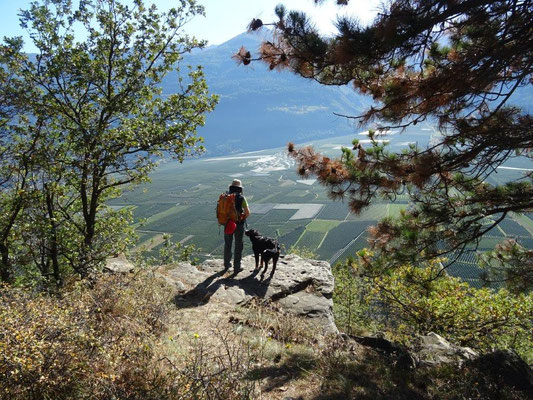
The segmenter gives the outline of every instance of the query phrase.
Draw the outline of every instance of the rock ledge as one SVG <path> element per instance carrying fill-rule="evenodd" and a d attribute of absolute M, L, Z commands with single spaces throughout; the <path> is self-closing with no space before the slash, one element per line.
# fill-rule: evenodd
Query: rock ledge
<path fill-rule="evenodd" d="M 263 280 L 261 277 L 261 270 L 255 270 L 255 261 L 253 256 L 244 257 L 242 261 L 242 270 L 235 274 L 232 269 L 225 271 L 222 260 L 208 260 L 198 266 L 194 266 L 189 263 L 179 263 L 170 269 L 166 268 L 162 273 L 167 282 L 175 286 L 178 292 L 177 301 L 204 303 L 215 301 L 236 305 L 243 305 L 255 298 L 275 302 L 288 312 L 308 318 L 326 333 L 338 333 L 333 316 L 333 303 L 332 299 L 334 284 L 334 280 L 329 263 L 323 261 L 304 259 L 295 255 L 287 255 L 278 261 L 277 267 L 274 275 L 270 276 L 271 264 Z"/>

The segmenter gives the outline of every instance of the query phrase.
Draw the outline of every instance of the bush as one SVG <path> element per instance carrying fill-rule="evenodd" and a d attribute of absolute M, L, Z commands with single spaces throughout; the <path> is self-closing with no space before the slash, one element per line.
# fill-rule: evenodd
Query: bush
<path fill-rule="evenodd" d="M 83 281 L 74 282 L 59 296 L 31 293 L 22 289 L 4 287 L 0 288 L 0 399 L 99 399 L 120 398 L 137 399 L 165 399 L 171 386 L 162 383 L 171 381 L 172 376 L 163 365 L 154 359 L 154 349 L 160 335 L 165 330 L 170 302 L 170 293 L 153 278 L 144 274 L 131 277 L 113 276 L 104 276 L 90 287 Z"/>
<path fill-rule="evenodd" d="M 292 254 L 300 256 L 301 258 L 310 259 L 317 259 L 318 255 L 313 251 L 313 249 L 306 247 L 294 246 L 294 245 L 289 248 L 288 253 L 288 254 Z"/>
<path fill-rule="evenodd" d="M 420 266 L 405 265 L 389 273 L 370 277 L 365 276 L 365 263 L 352 260 L 335 269 L 337 283 L 334 295 L 336 317 L 341 328 L 349 332 L 374 324 L 374 329 L 383 330 L 393 339 L 407 344 L 415 335 L 435 332 L 460 345 L 468 346 L 483 352 L 495 349 L 510 349 L 516 351 L 530 363 L 533 358 L 531 351 L 531 316 L 533 312 L 533 293 L 514 295 L 505 289 L 495 290 L 487 288 L 475 289 L 459 279 L 444 274 L 438 275 L 440 266 L 437 260 Z"/>
<path fill-rule="evenodd" d="M 197 334 L 194 335 L 193 342 L 189 347 L 186 355 L 176 360 L 165 359 L 170 365 L 176 377 L 176 390 L 173 399 L 186 400 L 247 400 L 256 398 L 257 386 L 255 382 L 246 378 L 248 371 L 253 368 L 254 360 L 250 347 L 242 334 L 217 326 L 208 337 L 201 337 Z"/>
<path fill-rule="evenodd" d="M 335 279 L 335 287 L 333 295 L 333 302 L 335 321 L 338 328 L 342 331 L 349 334 L 364 334 L 378 329 L 376 321 L 372 317 L 371 309 L 365 301 L 365 294 L 369 289 L 365 281 L 355 273 L 353 268 L 350 263 L 351 259 L 346 262 L 334 265 L 332 269 Z"/>
<path fill-rule="evenodd" d="M 98 400 L 120 399 L 137 400 L 173 400 L 250 399 L 256 389 L 256 382 L 244 379 L 254 358 L 241 335 L 219 329 L 212 336 L 222 344 L 214 347 L 196 335 L 191 346 L 180 342 L 179 348 L 169 347 L 177 344 L 173 338 L 164 334 L 173 323 L 171 310 L 175 307 L 170 287 L 157 279 L 148 270 L 135 275 L 102 275 L 94 282 L 78 281 L 70 283 L 59 295 L 39 294 L 20 288 L 0 287 L 0 400 L 79 400 L 83 399 Z"/>
<path fill-rule="evenodd" d="M 186 245 L 180 242 L 172 242 L 172 236 L 168 234 L 163 234 L 163 242 L 152 251 L 147 250 L 147 246 L 143 246 L 133 251 L 130 255 L 135 265 L 142 267 L 144 267 L 173 264 L 179 262 L 189 262 L 196 265 L 199 261 L 197 255 L 199 254 L 196 246 L 192 244 Z"/>

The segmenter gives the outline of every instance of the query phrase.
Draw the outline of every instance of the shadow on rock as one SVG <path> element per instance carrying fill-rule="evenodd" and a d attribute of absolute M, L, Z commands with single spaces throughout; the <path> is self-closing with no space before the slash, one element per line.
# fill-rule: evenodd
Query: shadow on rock
<path fill-rule="evenodd" d="M 245 296 L 249 296 L 261 298 L 265 298 L 272 276 L 265 280 L 256 279 L 259 272 L 259 268 L 247 276 L 240 279 L 236 279 L 238 273 L 234 272 L 231 275 L 224 277 L 228 270 L 223 270 L 211 275 L 187 292 L 175 296 L 175 304 L 181 308 L 190 308 L 200 306 L 208 303 L 213 295 L 221 289 L 227 290 L 231 288 L 241 289 Z"/>
<path fill-rule="evenodd" d="M 256 298 L 262 301 L 276 302 L 288 313 L 308 318 L 315 325 L 325 332 L 330 333 L 339 333 L 334 322 L 332 297 L 334 285 L 334 281 L 330 265 L 324 261 L 304 259 L 295 255 L 286 255 L 283 261 L 278 262 L 275 273 L 261 277 L 261 270 L 255 268 L 255 261 L 252 255 L 244 257 L 241 264 L 242 269 L 236 273 L 224 269 L 223 261 L 216 259 L 207 260 L 199 265 L 193 265 L 189 263 L 178 263 L 171 269 L 166 269 L 162 275 L 172 286 L 176 287 L 178 293 L 175 299 L 175 305 L 185 308 L 197 307 L 212 301 L 227 304 L 231 306 L 243 305 Z"/>

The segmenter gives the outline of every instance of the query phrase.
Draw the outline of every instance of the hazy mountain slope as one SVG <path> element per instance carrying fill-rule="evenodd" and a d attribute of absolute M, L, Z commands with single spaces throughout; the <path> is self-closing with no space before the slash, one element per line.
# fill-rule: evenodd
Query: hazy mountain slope
<path fill-rule="evenodd" d="M 230 57 L 243 45 L 252 51 L 256 51 L 261 41 L 261 37 L 253 34 L 242 34 L 225 43 L 202 50 L 186 56 L 185 63 L 204 66 L 210 92 L 220 95 L 220 102 L 215 111 L 207 117 L 206 126 L 199 131 L 204 138 L 208 154 L 218 154 L 247 151 L 281 146 L 290 141 L 302 142 L 307 140 L 347 134 L 354 132 L 353 124 L 344 118 L 333 116 L 334 112 L 355 115 L 370 103 L 370 99 L 356 94 L 348 87 L 326 87 L 287 72 L 269 71 L 267 67 L 260 62 L 247 67 L 240 66 Z M 163 83 L 165 95 L 174 92 L 177 87 L 177 75 L 173 73 L 166 77 Z"/>
<path fill-rule="evenodd" d="M 185 55 L 180 74 L 185 78 L 187 71 L 186 65 L 203 65 L 210 92 L 220 95 L 220 101 L 214 112 L 207 116 L 206 125 L 198 131 L 204 137 L 208 155 L 215 155 L 273 148 L 283 146 L 290 141 L 300 143 L 313 140 L 352 134 L 357 131 L 352 120 L 335 116 L 334 112 L 347 115 L 357 115 L 372 104 L 372 98 L 355 93 L 349 85 L 340 87 L 321 85 L 313 81 L 307 80 L 286 71 L 269 71 L 267 66 L 259 62 L 246 66 L 239 65 L 231 58 L 242 45 L 253 52 L 257 51 L 262 39 L 260 35 L 243 33 L 220 45 L 211 46 L 202 50 L 194 50 L 192 54 Z M 516 89 L 509 103 L 518 106 L 530 113 L 533 102 L 533 92 L 532 85 Z M 178 75 L 174 70 L 163 79 L 163 94 L 166 95 L 178 92 Z M 34 60 L 37 54 L 29 54 L 30 59 Z"/>
<path fill-rule="evenodd" d="M 358 115 L 372 103 L 371 98 L 356 94 L 349 85 L 341 87 L 328 87 L 297 76 L 287 71 L 277 72 L 268 70 L 267 66 L 259 62 L 253 63 L 249 66 L 239 66 L 231 57 L 242 46 L 253 52 L 257 51 L 262 39 L 260 35 L 243 33 L 222 44 L 197 51 L 185 57 L 185 63 L 204 66 L 210 91 L 220 96 L 220 103 L 213 113 L 207 117 L 206 126 L 199 131 L 204 138 L 208 154 L 224 154 L 284 146 L 289 141 L 301 142 L 354 133 L 354 124 L 349 120 L 333 115 L 334 112 L 350 115 Z M 513 94 L 510 103 L 518 106 L 529 112 L 533 101 L 533 92 L 530 86 L 520 88 Z M 177 87 L 177 75 L 173 72 L 164 81 L 164 94 L 173 93 Z"/>

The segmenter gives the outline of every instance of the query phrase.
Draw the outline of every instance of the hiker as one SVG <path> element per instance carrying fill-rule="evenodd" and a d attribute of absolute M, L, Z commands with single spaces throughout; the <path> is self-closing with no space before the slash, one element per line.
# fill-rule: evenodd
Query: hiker
<path fill-rule="evenodd" d="M 227 271 L 231 266 L 233 236 L 235 238 L 234 272 L 239 272 L 241 269 L 241 261 L 243 246 L 243 237 L 245 221 L 250 214 L 249 206 L 246 199 L 243 194 L 243 187 L 241 181 L 235 178 L 229 187 L 228 194 L 236 193 L 235 205 L 238 215 L 238 221 L 230 221 L 226 224 L 224 232 L 224 239 L 225 243 L 224 250 L 224 266 Z"/>

